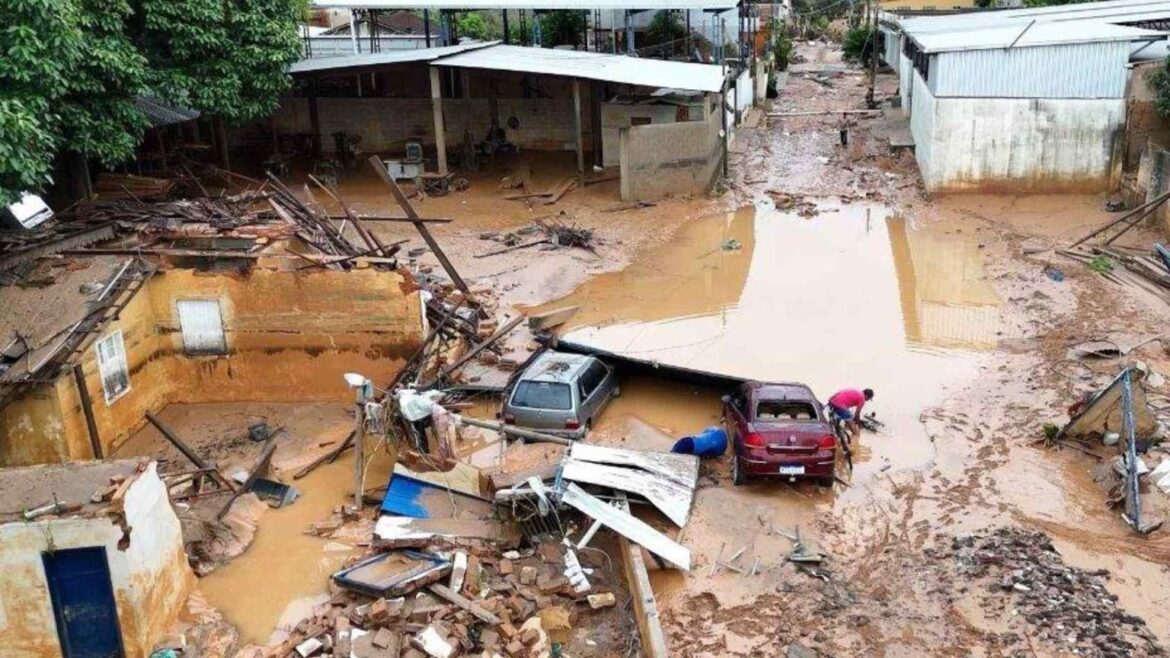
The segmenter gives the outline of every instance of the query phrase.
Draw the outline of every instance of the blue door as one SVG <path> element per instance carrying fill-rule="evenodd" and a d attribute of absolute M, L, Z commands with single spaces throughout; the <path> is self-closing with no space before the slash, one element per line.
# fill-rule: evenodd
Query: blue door
<path fill-rule="evenodd" d="M 45 552 L 42 556 L 63 658 L 124 658 L 115 601 L 105 547 L 93 547 Z"/>

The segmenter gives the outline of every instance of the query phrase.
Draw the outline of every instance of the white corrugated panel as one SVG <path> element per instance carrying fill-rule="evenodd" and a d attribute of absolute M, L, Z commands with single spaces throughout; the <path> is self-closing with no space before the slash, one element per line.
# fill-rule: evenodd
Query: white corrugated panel
<path fill-rule="evenodd" d="M 177 305 L 185 352 L 189 354 L 222 354 L 226 352 L 226 342 L 220 308 L 218 300 L 178 300 Z"/>
<path fill-rule="evenodd" d="M 386 52 L 345 55 L 307 59 L 294 63 L 289 69 L 289 74 L 298 74 L 354 68 L 430 61 L 445 56 L 452 55 L 474 49 L 487 47 L 499 43 L 494 41 L 473 42 L 452 46 L 409 49 L 394 49 Z"/>
<path fill-rule="evenodd" d="M 578 51 L 503 45 L 497 45 L 435 60 L 433 66 L 453 67 L 552 75 L 660 88 L 672 88 L 692 91 L 717 92 L 723 88 L 723 68 L 715 65 L 636 58 L 627 56 Z"/>
<path fill-rule="evenodd" d="M 937 97 L 1069 98 L 1120 98 L 1124 96 L 1127 72 L 1126 66 L 1131 46 L 1127 41 L 1025 48 L 945 52 L 932 56 L 929 86 Z"/>

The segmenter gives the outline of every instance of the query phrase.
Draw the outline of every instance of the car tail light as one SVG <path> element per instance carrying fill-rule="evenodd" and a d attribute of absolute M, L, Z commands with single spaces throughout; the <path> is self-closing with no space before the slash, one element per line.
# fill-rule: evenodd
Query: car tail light
<path fill-rule="evenodd" d="M 826 434 L 821 438 L 819 442 L 818 447 L 824 449 L 830 449 L 835 447 L 836 443 L 836 439 L 834 435 L 830 434 Z"/>
<path fill-rule="evenodd" d="M 575 419 L 570 419 L 565 421 L 565 429 L 573 430 L 579 429 L 580 425 L 579 421 Z"/>
<path fill-rule="evenodd" d="M 760 434 L 756 432 L 749 432 L 744 435 L 743 442 L 745 446 L 760 448 L 765 447 L 764 437 Z"/>
<path fill-rule="evenodd" d="M 515 424 L 515 418 L 514 414 L 510 413 L 505 413 L 503 416 L 503 420 L 505 424 L 509 424 L 510 425 Z"/>

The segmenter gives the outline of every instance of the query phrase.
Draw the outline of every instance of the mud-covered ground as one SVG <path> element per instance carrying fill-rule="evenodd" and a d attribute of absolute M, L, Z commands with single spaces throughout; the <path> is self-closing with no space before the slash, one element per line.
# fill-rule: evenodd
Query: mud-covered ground
<path fill-rule="evenodd" d="M 1064 422 L 1068 405 L 1138 359 L 1158 372 L 1170 372 L 1170 358 L 1160 341 L 1148 342 L 1122 358 L 1088 362 L 1070 358 L 1069 345 L 1108 336 L 1132 344 L 1163 334 L 1170 307 L 1147 293 L 1112 283 L 1053 251 L 1109 220 L 1102 195 L 967 195 L 931 198 L 923 192 L 911 152 L 890 150 L 889 139 L 907 129 L 897 109 L 878 116 L 832 114 L 865 107 L 866 80 L 829 46 L 801 44 L 804 63 L 794 66 L 770 112 L 827 111 L 823 116 L 766 118 L 761 111 L 736 132 L 730 179 L 711 197 L 667 199 L 649 208 L 621 209 L 616 180 L 586 186 L 548 207 L 507 200 L 499 182 L 528 164 L 534 190 L 550 189 L 574 170 L 571 154 L 534 154 L 488 163 L 471 178 L 471 190 L 420 203 L 423 216 L 455 218 L 432 229 L 462 273 L 501 310 L 537 305 L 582 304 L 577 330 L 604 327 L 628 342 L 695 330 L 697 341 L 677 340 L 661 353 L 710 366 L 727 349 L 727 364 L 765 378 L 808 381 L 823 398 L 835 387 L 880 384 L 873 406 L 890 424 L 882 433 L 863 435 L 853 475 L 832 490 L 782 481 L 732 487 L 727 458 L 704 462 L 692 519 L 681 530 L 649 518 L 693 550 L 693 571 L 652 570 L 651 577 L 673 654 L 681 656 L 1008 656 L 1157 655 L 1170 640 L 1167 530 L 1138 538 L 1106 504 L 1109 468 L 1081 452 L 1044 447 L 1042 424 Z M 647 449 L 667 449 L 673 439 L 719 422 L 719 392 L 638 375 L 622 381 L 623 393 L 608 409 L 588 440 Z M 501 245 L 482 236 L 514 232 L 546 214 L 596 230 L 596 255 L 579 249 L 527 250 L 476 258 Z M 355 212 L 398 214 L 376 179 L 359 172 L 345 178 L 339 191 Z M 803 544 L 827 558 L 813 569 L 799 569 L 787 560 L 798 528 Z M 408 224 L 378 223 L 374 229 L 386 240 L 410 239 L 407 249 L 423 245 Z M 1152 488 L 1145 497 L 1150 518 L 1170 512 L 1164 495 Z M 897 81 L 888 73 L 878 80 L 877 99 L 895 94 Z M 1136 230 L 1123 241 L 1147 247 L 1156 236 Z M 736 563 L 752 576 L 713 564 L 742 550 Z M 423 252 L 412 265 L 438 271 L 433 255 Z M 744 322 L 767 322 L 763 330 L 741 329 Z M 793 275 L 812 268 L 818 277 L 807 281 Z M 1076 579 L 1076 588 L 1064 589 L 1058 578 Z M 788 295 L 799 284 L 816 294 Z"/>

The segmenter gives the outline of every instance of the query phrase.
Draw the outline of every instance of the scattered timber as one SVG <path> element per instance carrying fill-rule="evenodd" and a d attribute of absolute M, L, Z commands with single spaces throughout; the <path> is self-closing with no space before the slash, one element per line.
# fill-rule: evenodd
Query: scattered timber
<path fill-rule="evenodd" d="M 144 417 L 173 445 L 190 461 L 198 468 L 208 471 L 222 485 L 229 490 L 235 492 L 236 488 L 215 466 L 203 459 L 189 446 L 168 426 L 151 412 L 147 412 Z"/>

